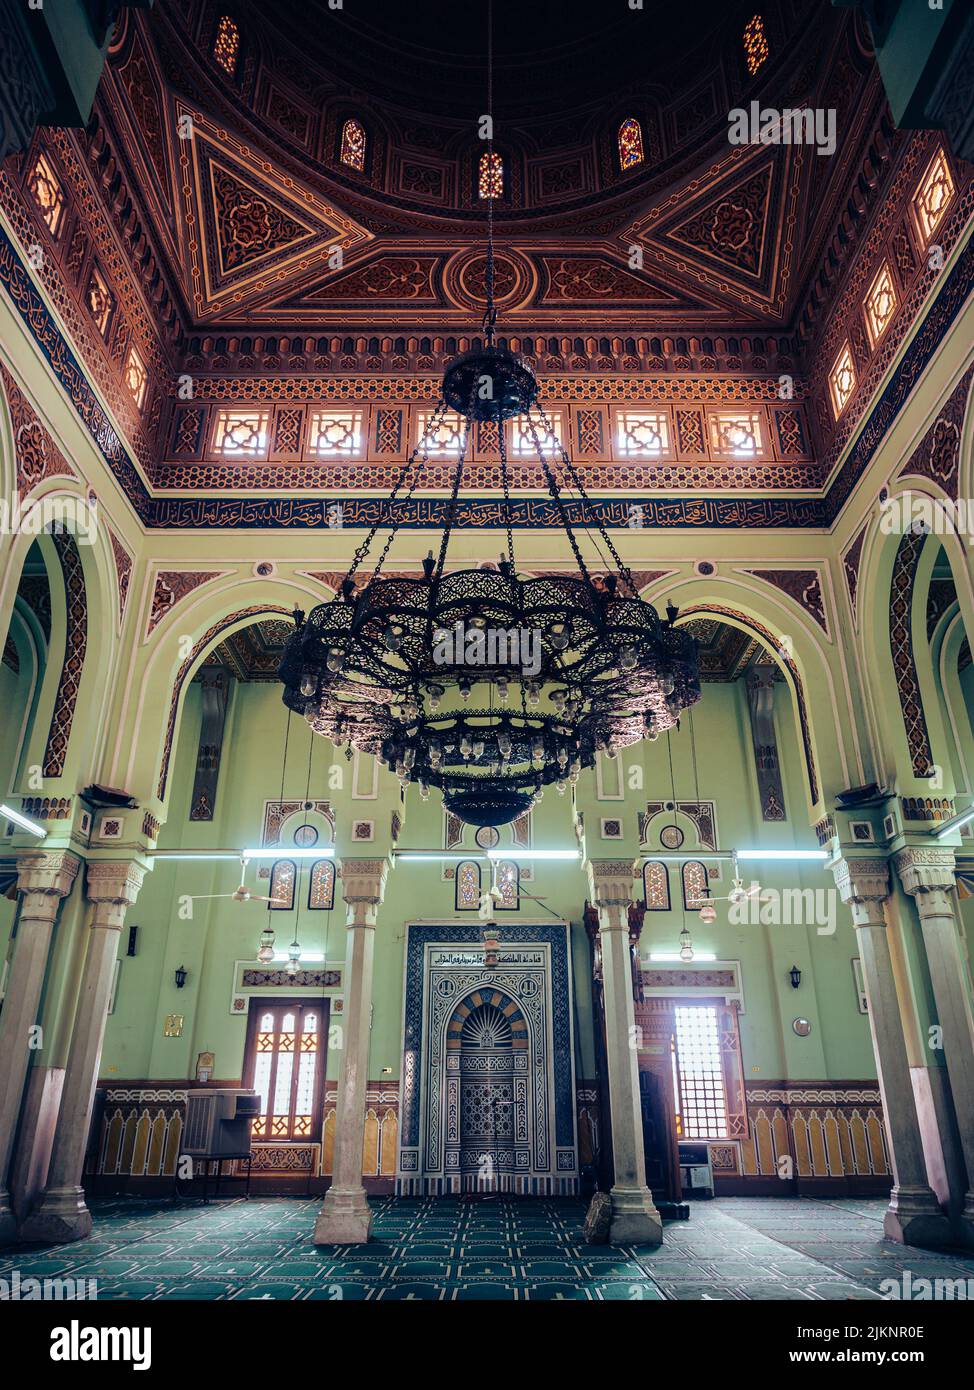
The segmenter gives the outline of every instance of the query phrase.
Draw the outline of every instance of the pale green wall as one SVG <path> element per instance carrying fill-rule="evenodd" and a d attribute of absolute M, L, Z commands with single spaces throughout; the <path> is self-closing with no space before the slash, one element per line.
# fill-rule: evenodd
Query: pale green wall
<path fill-rule="evenodd" d="M 253 959 L 260 931 L 271 916 L 279 949 L 287 946 L 295 915 L 226 901 L 196 904 L 193 921 L 178 920 L 179 894 L 231 892 L 239 877 L 236 864 L 159 863 L 149 875 L 129 919 L 140 926 L 137 957 L 123 960 L 116 1010 L 108 1023 L 101 1073 L 108 1078 L 175 1080 L 192 1076 L 199 1051 L 216 1053 L 215 1077 L 230 1080 L 241 1076 L 246 1021 L 229 1013 L 234 959 Z M 847 911 L 839 903 L 835 936 L 818 936 L 814 926 L 731 926 L 724 902 L 712 927 L 687 914 L 696 947 L 742 963 L 745 999 L 741 1028 L 746 1076 L 753 1078 L 863 1079 L 875 1076 L 867 1020 L 858 1014 L 850 962 L 856 951 Z M 188 817 L 200 722 L 199 686 L 190 687 L 175 760 L 170 818 L 160 837 L 160 848 L 239 847 L 259 842 L 263 801 L 280 796 L 285 714 L 276 684 L 236 685 L 231 693 L 215 821 L 193 824 Z M 745 692 L 740 684 L 707 684 L 694 716 L 700 797 L 717 800 L 720 846 L 814 847 L 805 812 L 804 773 L 787 687 L 778 684 L 778 727 L 788 822 L 768 825 L 759 821 Z M 404 927 L 412 919 L 453 917 L 454 889 L 439 864 L 413 862 L 393 868 L 378 919 L 370 1077 L 399 1077 Z M 597 798 L 594 773 L 584 773 L 577 790 L 590 857 L 621 858 L 638 851 L 637 813 L 650 799 L 669 800 L 671 785 L 665 737 L 622 753 L 617 764 L 627 784 L 642 775 L 642 790 L 628 790 L 624 802 Z M 398 799 L 398 784 L 383 772 L 379 801 L 352 799 L 350 764 L 325 741 L 315 737 L 310 797 L 329 797 L 337 811 L 337 853 L 375 854 Z M 584 872 L 572 864 L 538 862 L 527 890 L 545 899 L 545 907 L 572 922 L 580 1042 L 579 1075 L 593 1075 L 588 945 L 580 919 L 588 892 Z M 332 913 L 302 911 L 299 938 L 305 950 L 327 950 L 329 964 L 344 962 L 344 916 L 340 900 Z M 534 814 L 534 842 L 539 848 L 574 844 L 570 800 L 550 788 Z M 442 808 L 436 793 L 425 804 L 411 791 L 400 846 L 432 848 L 442 845 Z M 683 919 L 678 865 L 670 865 L 672 912 L 646 914 L 641 950 L 675 950 Z M 285 795 L 304 799 L 310 736 L 302 720 L 292 720 Z M 798 878 L 784 865 L 753 867 L 767 887 L 833 887 L 831 876 L 814 866 Z M 673 741 L 677 798 L 689 801 L 696 794 L 687 721 Z M 348 832 L 353 817 L 376 819 L 377 844 L 350 846 Z M 622 843 L 600 839 L 600 818 L 622 816 L 627 838 Z M 186 1015 L 182 1039 L 162 1038 L 163 1016 L 173 1011 Z M 813 1035 L 799 1040 L 789 1026 L 798 1013 L 813 1021 Z M 522 899 L 521 920 L 545 920 L 545 908 Z M 793 992 L 786 976 L 794 963 L 804 971 L 801 989 Z M 186 988 L 176 990 L 172 972 L 181 964 L 190 972 Z M 344 776 L 341 790 L 328 785 L 332 759 Z M 730 866 L 726 863 L 715 895 L 730 888 Z M 248 872 L 251 886 L 266 892 L 253 864 Z M 339 1055 L 330 1052 L 329 1075 L 337 1075 Z M 307 898 L 307 866 L 297 898 Z M 617 771 L 606 767 L 606 788 Z"/>

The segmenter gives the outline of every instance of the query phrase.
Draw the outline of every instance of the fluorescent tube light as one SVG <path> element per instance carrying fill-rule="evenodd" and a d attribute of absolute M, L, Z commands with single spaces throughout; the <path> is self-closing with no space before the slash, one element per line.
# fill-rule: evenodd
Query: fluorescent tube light
<path fill-rule="evenodd" d="M 493 860 L 540 859 L 555 860 L 578 860 L 580 856 L 579 851 L 566 849 L 533 850 L 492 848 L 487 851 L 488 857 Z"/>
<path fill-rule="evenodd" d="M 462 860 L 479 857 L 481 852 L 476 850 L 471 853 L 462 853 L 403 849 L 393 851 L 395 858 L 410 862 L 458 862 Z"/>
<path fill-rule="evenodd" d="M 231 860 L 239 862 L 241 855 L 235 851 L 213 851 L 147 850 L 146 855 L 156 859 L 205 862 L 223 860 Z"/>
<path fill-rule="evenodd" d="M 810 850 L 806 849 L 784 850 L 769 850 L 751 849 L 751 850 L 737 850 L 737 857 L 738 861 L 751 860 L 784 860 L 788 861 L 803 860 L 825 861 L 831 857 L 827 850 Z M 706 853 L 702 851 L 698 858 L 707 859 Z"/>
<path fill-rule="evenodd" d="M 650 962 L 681 962 L 682 958 L 678 952 L 651 952 L 649 958 Z M 701 952 L 694 950 L 693 962 L 682 962 L 687 965 L 696 962 L 704 962 L 708 963 L 716 961 L 717 957 L 714 953 L 706 952 Z"/>
<path fill-rule="evenodd" d="M 302 848 L 291 846 L 277 846 L 272 848 L 249 848 L 240 852 L 239 858 L 249 859 L 266 858 L 278 859 L 285 858 L 312 858 L 317 859 L 334 857 L 335 850 L 333 846 Z"/>
<path fill-rule="evenodd" d="M 14 810 L 5 804 L 0 804 L 0 812 L 20 828 L 40 838 L 46 838 L 48 832 L 41 826 L 18 811 Z"/>
<path fill-rule="evenodd" d="M 935 838 L 939 839 L 959 829 L 974 820 L 974 805 L 965 811 L 951 817 L 939 825 L 933 833 Z"/>

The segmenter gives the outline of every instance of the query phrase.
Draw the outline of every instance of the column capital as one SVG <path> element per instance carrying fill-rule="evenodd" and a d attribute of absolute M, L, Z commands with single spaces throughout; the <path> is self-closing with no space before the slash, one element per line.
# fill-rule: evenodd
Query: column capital
<path fill-rule="evenodd" d="M 133 860 L 123 861 L 98 861 L 88 862 L 86 870 L 86 894 L 88 901 L 94 904 L 95 910 L 92 925 L 117 930 L 121 930 L 127 908 L 135 902 L 144 879 L 145 868 Z"/>
<path fill-rule="evenodd" d="M 950 848 L 923 846 L 906 848 L 895 854 L 893 862 L 905 890 L 910 895 L 952 890 L 955 886 L 955 852 Z"/>
<path fill-rule="evenodd" d="M 342 896 L 347 908 L 347 925 L 374 925 L 376 910 L 383 900 L 389 869 L 389 858 L 364 859 L 344 857 L 340 862 L 338 873 L 342 886 Z"/>
<path fill-rule="evenodd" d="M 840 857 L 832 861 L 830 865 L 841 900 L 854 907 L 862 904 L 881 902 L 887 898 L 890 892 L 889 867 L 886 858 L 848 859 Z"/>
<path fill-rule="evenodd" d="M 628 910 L 633 900 L 633 881 L 638 861 L 627 859 L 589 859 L 585 865 L 589 881 L 591 900 L 599 911 L 601 931 L 612 927 L 629 930 Z M 618 909 L 612 913 L 605 909 Z"/>
<path fill-rule="evenodd" d="M 71 852 L 63 850 L 32 850 L 18 852 L 16 861 L 18 873 L 17 886 L 20 893 L 35 893 L 57 898 L 66 897 L 70 892 L 81 865 L 80 859 Z"/>

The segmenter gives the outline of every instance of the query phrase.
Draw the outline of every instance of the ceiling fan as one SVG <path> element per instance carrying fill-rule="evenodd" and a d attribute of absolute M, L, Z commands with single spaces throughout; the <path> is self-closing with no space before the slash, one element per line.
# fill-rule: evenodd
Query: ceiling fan
<path fill-rule="evenodd" d="M 246 869 L 249 862 L 245 857 L 241 861 L 242 866 L 241 883 L 232 893 L 211 894 L 203 895 L 189 895 L 192 902 L 196 901 L 222 899 L 230 899 L 236 902 L 260 902 L 283 908 L 287 906 L 287 900 L 252 893 L 247 886 L 245 880 Z"/>
<path fill-rule="evenodd" d="M 716 920 L 716 902 L 726 901 L 733 905 L 737 906 L 756 896 L 761 900 L 762 888 L 759 882 L 753 881 L 749 887 L 745 887 L 743 880 L 735 876 L 728 894 L 717 897 L 712 896 L 708 887 L 701 899 L 699 915 L 701 920 L 708 923 Z"/>

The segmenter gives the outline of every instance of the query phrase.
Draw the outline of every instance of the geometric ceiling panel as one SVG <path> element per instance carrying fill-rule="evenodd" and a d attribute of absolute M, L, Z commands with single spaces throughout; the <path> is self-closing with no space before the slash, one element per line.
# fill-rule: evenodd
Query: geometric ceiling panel
<path fill-rule="evenodd" d="M 573 302 L 592 303 L 607 302 L 617 305 L 628 302 L 641 304 L 674 304 L 676 297 L 651 281 L 633 273 L 603 256 L 546 256 L 541 258 L 546 274 L 546 284 L 539 302 L 545 304 Z"/>
<path fill-rule="evenodd" d="M 326 279 L 312 285 L 299 298 L 277 306 L 288 311 L 341 301 L 355 307 L 378 303 L 426 304 L 435 305 L 441 301 L 434 284 L 434 274 L 442 258 L 436 255 L 384 255 L 380 254 L 363 263 L 356 264 L 340 272 L 333 270 Z"/>
<path fill-rule="evenodd" d="M 647 270 L 654 263 L 697 280 L 700 285 L 751 308 L 758 308 L 780 317 L 785 308 L 795 249 L 794 229 L 801 187 L 800 173 L 802 156 L 792 145 L 735 152 L 639 219 L 623 236 L 642 242 Z"/>
<path fill-rule="evenodd" d="M 274 168 L 266 158 L 212 125 L 200 113 L 181 110 L 177 102 L 177 118 L 191 116 L 193 137 L 178 143 L 190 156 L 184 160 L 184 205 L 181 231 L 196 320 L 278 301 L 329 269 L 329 252 L 340 245 L 343 256 L 371 241 L 372 235 L 334 207 Z"/>

